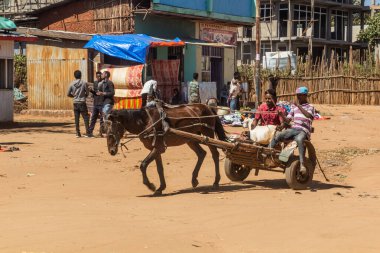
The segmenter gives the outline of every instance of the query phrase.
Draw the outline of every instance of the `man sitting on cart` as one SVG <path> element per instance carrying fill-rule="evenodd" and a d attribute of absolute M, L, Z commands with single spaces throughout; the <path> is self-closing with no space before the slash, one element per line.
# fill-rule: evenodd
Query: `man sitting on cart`
<path fill-rule="evenodd" d="M 252 123 L 252 129 L 253 129 L 259 124 L 262 126 L 269 125 L 273 125 L 277 126 L 277 130 L 282 130 L 284 126 L 284 121 L 282 117 L 280 116 L 279 112 L 285 113 L 285 110 L 281 107 L 276 105 L 277 101 L 277 97 L 276 92 L 274 89 L 269 89 L 265 91 L 265 103 L 261 104 L 255 114 L 255 118 L 253 122 Z"/>
<path fill-rule="evenodd" d="M 301 174 L 306 174 L 307 170 L 304 163 L 305 159 L 305 148 L 304 143 L 305 139 L 310 140 L 313 118 L 314 120 L 315 111 L 314 107 L 307 102 L 308 89 L 305 87 L 299 87 L 296 91 L 298 101 L 291 105 L 291 109 L 287 117 L 283 112 L 279 112 L 280 117 L 287 123 L 291 123 L 291 127 L 283 131 L 275 136 L 269 145 L 269 148 L 274 148 L 279 142 L 286 141 L 295 140 L 297 143 L 299 151 L 300 163 L 301 164 L 300 169 Z"/>

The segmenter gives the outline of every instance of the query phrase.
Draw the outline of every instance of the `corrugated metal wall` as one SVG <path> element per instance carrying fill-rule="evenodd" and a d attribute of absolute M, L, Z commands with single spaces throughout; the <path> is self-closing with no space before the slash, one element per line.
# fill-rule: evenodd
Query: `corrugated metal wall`
<path fill-rule="evenodd" d="M 9 58 L 14 58 L 14 41 L 8 40 L 4 40 L 0 41 L 0 58 L 4 59 Z"/>
<path fill-rule="evenodd" d="M 29 44 L 27 47 L 27 56 L 28 88 L 29 92 L 28 105 L 29 109 L 58 110 L 72 110 L 72 99 L 66 96 L 69 85 L 74 79 L 73 74 L 75 70 L 82 70 L 82 79 L 87 81 L 88 71 L 88 53 L 87 49 L 77 48 L 70 48 L 62 46 Z"/>

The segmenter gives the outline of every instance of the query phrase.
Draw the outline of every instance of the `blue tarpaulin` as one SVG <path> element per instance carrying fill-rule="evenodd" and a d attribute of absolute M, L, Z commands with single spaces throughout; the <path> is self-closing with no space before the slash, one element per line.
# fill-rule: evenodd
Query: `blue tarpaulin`
<path fill-rule="evenodd" d="M 85 48 L 92 48 L 104 54 L 115 57 L 131 61 L 142 63 L 146 63 L 146 55 L 149 47 L 166 46 L 180 46 L 184 45 L 184 42 L 177 38 L 173 40 L 165 40 L 151 37 L 147 35 L 143 34 L 127 34 L 123 35 L 95 35 L 85 46 Z"/>

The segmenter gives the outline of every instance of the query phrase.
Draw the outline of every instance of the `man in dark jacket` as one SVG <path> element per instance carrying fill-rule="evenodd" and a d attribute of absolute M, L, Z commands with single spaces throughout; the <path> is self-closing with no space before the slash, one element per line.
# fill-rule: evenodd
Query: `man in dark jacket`
<path fill-rule="evenodd" d="M 89 92 L 88 86 L 86 82 L 81 79 L 82 76 L 81 71 L 77 70 L 74 73 L 75 80 L 71 83 L 66 96 L 74 98 L 73 99 L 74 111 L 76 131 L 76 136 L 77 138 L 81 137 L 80 129 L 79 126 L 79 122 L 80 114 L 81 114 L 83 118 L 85 123 L 86 133 L 85 137 L 89 137 L 89 120 L 88 111 L 86 103 L 86 97 L 88 96 Z"/>
<path fill-rule="evenodd" d="M 109 80 L 110 76 L 110 72 L 108 71 L 104 71 L 102 75 L 103 80 L 101 84 L 102 84 L 99 90 L 96 94 L 103 97 L 103 115 L 105 119 L 111 111 L 113 107 L 114 103 L 114 97 L 115 93 L 113 81 Z"/>
<path fill-rule="evenodd" d="M 104 97 L 102 96 L 98 96 L 96 93 L 100 90 L 102 83 L 102 74 L 100 71 L 96 72 L 96 79 L 98 79 L 94 81 L 94 84 L 93 89 L 90 89 L 91 94 L 92 92 L 93 98 L 93 108 L 90 123 L 89 129 L 90 137 L 93 137 L 93 131 L 95 127 L 97 119 L 100 115 L 100 130 L 103 126 L 103 122 L 104 123 L 102 115 Z"/>

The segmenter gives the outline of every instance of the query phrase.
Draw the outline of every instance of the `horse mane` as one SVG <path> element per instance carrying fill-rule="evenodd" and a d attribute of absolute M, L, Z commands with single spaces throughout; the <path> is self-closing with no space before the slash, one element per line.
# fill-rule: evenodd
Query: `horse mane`
<path fill-rule="evenodd" d="M 113 112 L 113 116 L 115 116 L 124 120 L 128 120 L 140 118 L 143 116 L 144 116 L 145 110 L 137 109 L 124 109 L 120 110 L 114 110 Z"/>
<path fill-rule="evenodd" d="M 146 116 L 146 111 L 142 109 L 123 109 L 121 110 L 114 110 L 112 113 L 113 118 L 117 119 L 124 127 L 126 129 L 130 131 L 131 130 L 139 128 L 145 128 L 147 115 Z"/>

